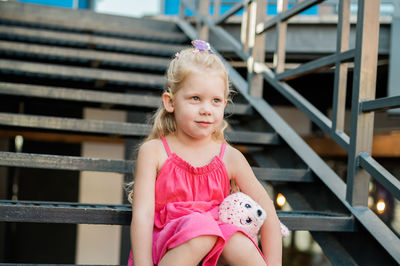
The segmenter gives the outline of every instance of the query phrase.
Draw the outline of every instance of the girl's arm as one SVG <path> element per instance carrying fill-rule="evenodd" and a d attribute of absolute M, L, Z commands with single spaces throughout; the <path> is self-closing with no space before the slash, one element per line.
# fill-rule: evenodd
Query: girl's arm
<path fill-rule="evenodd" d="M 157 170 L 157 148 L 154 141 L 143 143 L 139 150 L 136 165 L 135 176 L 135 180 L 133 188 L 132 214 L 131 229 L 131 240 L 134 265 L 138 266 L 147 265 L 153 265 L 152 253 L 153 239 L 153 234 L 155 195 L 155 185 Z"/>
<path fill-rule="evenodd" d="M 261 242 L 263 253 L 267 260 L 268 266 L 278 266 L 282 265 L 282 236 L 281 234 L 280 225 L 273 202 L 268 195 L 265 189 L 257 179 L 247 161 L 241 152 L 229 146 L 229 153 L 226 154 L 227 160 L 229 160 L 229 168 L 228 168 L 230 176 L 236 183 L 242 192 L 248 195 L 261 205 L 260 206 L 266 210 L 267 214 L 267 218 L 261 228 Z"/>

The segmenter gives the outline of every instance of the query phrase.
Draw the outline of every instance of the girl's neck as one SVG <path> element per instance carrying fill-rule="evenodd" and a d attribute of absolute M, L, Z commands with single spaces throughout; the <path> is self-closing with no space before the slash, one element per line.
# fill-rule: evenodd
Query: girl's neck
<path fill-rule="evenodd" d="M 213 143 L 215 143 L 212 136 L 210 136 L 203 138 L 200 139 L 192 138 L 186 135 L 176 132 L 173 136 L 174 139 L 181 145 L 192 149 L 193 148 L 198 147 L 196 148 L 208 146 Z"/>
<path fill-rule="evenodd" d="M 219 155 L 221 146 L 221 143 L 214 141 L 212 137 L 208 138 L 200 139 L 191 139 L 187 137 L 183 137 L 178 134 L 167 136 L 167 140 L 170 146 L 172 152 L 176 154 L 190 164 L 195 167 L 200 167 L 206 165 L 210 163 L 214 157 Z"/>

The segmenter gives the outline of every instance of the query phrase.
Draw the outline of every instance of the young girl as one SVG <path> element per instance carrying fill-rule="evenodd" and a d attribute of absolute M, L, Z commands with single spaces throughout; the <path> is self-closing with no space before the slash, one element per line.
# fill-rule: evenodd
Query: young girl
<path fill-rule="evenodd" d="M 227 72 L 222 62 L 209 48 L 209 43 L 197 40 L 192 42 L 194 48 L 189 48 L 177 53 L 169 65 L 165 90 L 162 96 L 162 104 L 155 115 L 153 129 L 149 136 L 139 149 L 133 191 L 129 194 L 133 197 L 131 232 L 132 254 L 129 264 L 133 261 L 135 266 L 150 265 L 199 265 L 214 265 L 221 262 L 231 265 L 281 265 L 282 253 L 282 244 L 280 226 L 273 204 L 265 190 L 256 178 L 244 156 L 236 149 L 225 142 L 223 132 L 227 124 L 224 120 L 224 111 L 230 92 Z M 262 253 L 246 233 L 236 226 L 218 221 L 218 206 L 229 193 L 231 180 L 237 184 L 241 191 L 249 195 L 266 210 L 268 217 L 261 230 Z"/>

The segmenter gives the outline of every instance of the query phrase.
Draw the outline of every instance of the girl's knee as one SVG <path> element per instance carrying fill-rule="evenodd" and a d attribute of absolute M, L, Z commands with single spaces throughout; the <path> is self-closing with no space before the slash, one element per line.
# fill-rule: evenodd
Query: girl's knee
<path fill-rule="evenodd" d="M 251 240 L 245 235 L 242 233 L 238 232 L 233 234 L 230 238 L 226 244 L 222 253 L 223 259 L 225 261 L 230 265 L 266 265 L 265 261 L 257 248 Z"/>
<path fill-rule="evenodd" d="M 209 235 L 201 236 L 192 239 L 178 246 L 167 251 L 167 252 L 161 260 L 159 265 L 197 265 L 208 253 L 213 247 L 218 237 Z"/>
<path fill-rule="evenodd" d="M 200 236 L 192 239 L 187 242 L 186 243 L 191 250 L 195 252 L 203 251 L 207 253 L 206 254 L 212 249 L 215 244 L 217 240 L 217 238 L 216 236 L 208 235 L 203 235 L 205 236 Z"/>

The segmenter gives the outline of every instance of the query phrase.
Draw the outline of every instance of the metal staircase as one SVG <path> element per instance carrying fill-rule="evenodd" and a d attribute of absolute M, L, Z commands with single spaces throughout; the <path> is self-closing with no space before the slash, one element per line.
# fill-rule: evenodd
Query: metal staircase
<path fill-rule="evenodd" d="M 20 135 L 26 139 L 39 140 L 51 145 L 61 142 L 81 143 L 85 141 L 136 143 L 148 134 L 150 129 L 144 119 L 159 105 L 159 96 L 164 83 L 163 73 L 171 57 L 199 35 L 196 31 L 182 16 L 175 22 L 146 19 L 128 19 L 82 11 L 77 11 L 0 1 L 0 137 L 9 141 Z M 309 116 L 317 124 L 348 151 L 352 152 L 352 139 L 358 137 L 333 130 L 332 123 L 293 89 L 282 81 L 289 76 L 355 58 L 358 47 L 350 52 L 343 52 L 339 62 L 334 58 L 309 63 L 305 68 L 277 75 L 261 64 L 261 71 L 250 73 L 250 83 L 226 62 L 234 89 L 240 93 L 226 110 L 231 127 L 226 133 L 229 142 L 241 148 L 249 159 L 256 175 L 262 182 L 272 184 L 275 190 L 284 193 L 292 207 L 292 211 L 278 211 L 278 217 L 292 230 L 309 230 L 333 265 L 397 265 L 400 261 L 400 239 L 367 207 L 349 199 L 349 182 L 345 183 L 274 110 L 258 93 L 254 93 L 254 80 L 261 77 Z M 0 200 L 0 222 L 83 224 L 130 225 L 131 207 L 127 204 L 99 204 L 71 202 L 30 201 L 14 199 L 5 192 L 6 197 Z M 88 171 L 121 173 L 131 179 L 135 157 L 127 152 L 126 159 L 93 158 L 42 153 L 40 149 L 30 154 L 10 149 L 0 152 L 0 165 L 8 169 L 29 168 L 52 169 L 77 172 Z M 231 37 L 218 25 L 241 8 L 246 8 L 255 1 L 245 1 L 233 7 L 236 9 L 215 21 L 199 13 L 199 22 L 229 43 L 244 62 L 249 60 L 252 52 Z M 382 170 L 366 150 L 357 150 L 354 156 L 358 167 L 362 167 L 399 198 L 399 181 L 389 173 Z M 108 110 L 120 110 L 135 114 L 124 122 L 84 119 L 82 113 L 85 106 Z M 291 9 L 298 12 L 321 1 L 305 1 Z M 384 106 L 394 107 L 399 105 L 397 99 Z M 30 103 L 42 110 L 25 109 Z M 279 22 L 286 21 L 281 13 Z M 53 112 L 51 108 L 62 108 Z M 354 182 L 355 191 L 359 184 Z"/>

